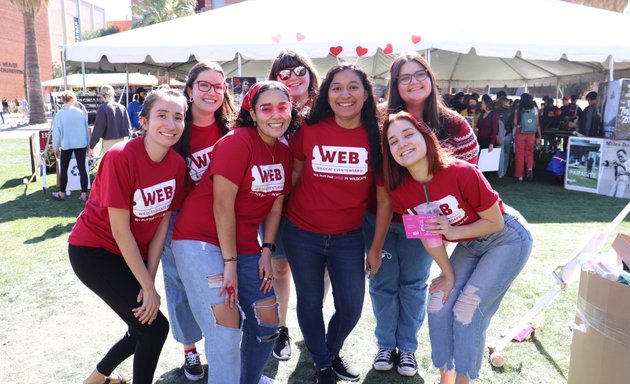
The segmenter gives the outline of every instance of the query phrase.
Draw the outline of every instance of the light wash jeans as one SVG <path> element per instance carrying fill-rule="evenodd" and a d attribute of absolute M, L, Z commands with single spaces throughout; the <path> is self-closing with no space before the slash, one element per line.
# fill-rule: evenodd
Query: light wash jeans
<path fill-rule="evenodd" d="M 498 172 L 497 173 L 499 177 L 504 177 L 506 174 L 508 169 L 512 150 L 513 146 L 513 133 L 507 133 L 504 137 L 504 141 L 502 145 L 502 150 L 500 156 Z"/>
<path fill-rule="evenodd" d="M 430 274 L 431 265 L 433 260 L 424 248 L 419 239 L 406 239 L 404 227 L 401 222 L 391 222 L 382 251 L 381 267 L 369 282 L 369 289 L 374 315 L 376 319 L 375 335 L 379 349 L 392 350 L 397 347 L 399 351 L 410 352 L 416 352 L 418 345 L 417 335 L 425 317 L 427 301 L 427 280 Z M 371 245 L 375 228 L 375 215 L 366 211 L 363 223 L 363 230 L 366 241 L 366 252 Z"/>
<path fill-rule="evenodd" d="M 440 369 L 455 369 L 456 373 L 474 379 L 478 377 L 485 346 L 486 331 L 492 318 L 511 284 L 525 265 L 531 253 L 533 240 L 526 221 L 518 212 L 507 206 L 503 216 L 505 224 L 501 231 L 466 242 L 460 242 L 453 251 L 450 260 L 455 276 L 454 289 L 446 302 L 442 303 L 443 291 L 431 295 L 428 310 L 429 332 L 431 343 L 433 365 Z"/>
<path fill-rule="evenodd" d="M 241 341 L 241 330 L 218 326 L 212 313 L 208 308 L 224 301 L 225 296 L 218 297 L 218 288 L 210 288 L 208 284 L 208 276 L 223 272 L 224 265 L 220 248 L 212 244 L 194 240 L 176 240 L 171 242 L 176 262 L 186 288 L 195 317 L 201 326 L 205 337 L 205 345 L 208 364 L 208 384 L 241 382 L 241 384 L 258 383 L 261 377 L 268 358 L 278 335 L 278 306 L 276 301 L 273 306 L 258 307 L 257 303 L 275 295 L 273 290 L 267 293 L 262 293 L 259 288 L 262 282 L 258 274 L 258 262 L 261 254 L 239 254 L 237 267 L 238 281 L 238 298 L 243 320 Z M 268 324 L 262 323 L 256 315 L 260 311 L 274 311 L 276 315 L 276 322 Z M 234 374 L 240 373 L 240 380 Z"/>
<path fill-rule="evenodd" d="M 286 219 L 283 238 L 288 260 L 292 271 L 297 297 L 297 318 L 307 347 L 317 368 L 330 367 L 334 356 L 339 353 L 345 340 L 354 328 L 361 315 L 365 291 L 364 262 L 365 256 L 363 235 L 360 228 L 341 234 L 320 234 L 302 230 Z M 327 267 L 330 278 L 335 308 L 335 312 L 330 319 L 326 330 L 323 316 L 324 272 Z"/>
<path fill-rule="evenodd" d="M 194 317 L 190 307 L 186 292 L 175 263 L 171 246 L 174 225 L 178 211 L 172 212 L 169 224 L 167 235 L 165 240 L 161 259 L 166 297 L 166 301 L 173 338 L 181 344 L 193 344 L 201 340 L 202 336 L 201 330 Z"/>
<path fill-rule="evenodd" d="M 212 244 L 194 240 L 174 240 L 171 244 L 176 265 L 187 293 L 189 303 L 197 323 L 201 326 L 205 340 L 205 351 L 208 364 L 208 384 L 218 383 L 235 384 L 240 383 L 241 369 L 241 356 L 240 351 L 241 329 L 223 326 L 217 323 L 212 309 L 213 305 L 224 303 L 225 297 L 225 292 L 219 297 L 219 291 L 223 278 L 219 278 L 211 285 L 208 277 L 215 275 L 222 275 L 224 270 L 224 264 L 220 248 Z"/>

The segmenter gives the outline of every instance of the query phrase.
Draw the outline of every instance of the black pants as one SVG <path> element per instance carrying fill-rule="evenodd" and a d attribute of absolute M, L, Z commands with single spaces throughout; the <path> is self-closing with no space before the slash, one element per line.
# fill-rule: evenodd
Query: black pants
<path fill-rule="evenodd" d="M 113 345 L 96 367 L 98 371 L 106 376 L 110 375 L 119 364 L 134 354 L 133 369 L 133 384 L 152 384 L 154 374 L 162 348 L 168 335 L 169 327 L 168 321 L 160 311 L 155 321 L 151 324 L 141 324 L 132 313 L 132 309 L 139 306 L 136 300 L 141 287 L 122 257 L 109 252 L 104 249 L 69 245 L 69 254 L 70 262 L 75 273 L 82 282 L 102 299 L 127 324 L 128 329 L 124 336 Z"/>
<path fill-rule="evenodd" d="M 86 148 L 74 148 L 74 149 L 60 150 L 60 161 L 61 165 L 60 174 L 60 191 L 65 194 L 68 180 L 67 173 L 72 155 L 74 152 L 80 176 L 81 192 L 87 192 L 88 180 L 88 176 L 85 163 L 86 159 Z"/>

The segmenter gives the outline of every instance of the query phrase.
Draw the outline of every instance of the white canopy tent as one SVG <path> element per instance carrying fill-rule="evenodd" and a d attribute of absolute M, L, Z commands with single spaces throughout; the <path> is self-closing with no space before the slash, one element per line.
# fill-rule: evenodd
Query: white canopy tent
<path fill-rule="evenodd" d="M 624 76 L 630 69 L 630 16 L 555 0 L 486 0 L 476 5 L 464 0 L 417 1 L 391 0 L 379 5 L 362 0 L 251 0 L 226 7 L 150 26 L 66 46 L 65 51 L 67 61 L 91 63 L 102 70 L 133 71 L 152 68 L 151 73 L 159 69 L 174 77 L 183 78 L 188 69 L 198 60 L 207 59 L 220 62 L 229 76 L 266 76 L 271 61 L 282 48 L 296 48 L 308 55 L 322 73 L 340 58 L 358 63 L 374 77 L 384 79 L 395 53 L 410 50 L 425 52 L 442 85 L 451 87 L 490 86 L 554 85 L 571 81 L 603 81 L 611 77 L 613 62 L 617 70 L 616 77 Z M 284 17 L 291 9 L 304 17 Z"/>
<path fill-rule="evenodd" d="M 65 80 L 68 87 L 99 87 L 106 84 L 114 86 L 124 86 L 128 85 L 145 86 L 155 86 L 159 85 L 158 78 L 153 75 L 137 73 L 101 73 L 97 74 L 85 74 L 85 76 L 78 74 L 68 75 Z M 64 87 L 64 78 L 60 77 L 41 82 L 43 87 Z M 184 86 L 182 82 L 172 79 L 169 85 L 174 86 Z"/>

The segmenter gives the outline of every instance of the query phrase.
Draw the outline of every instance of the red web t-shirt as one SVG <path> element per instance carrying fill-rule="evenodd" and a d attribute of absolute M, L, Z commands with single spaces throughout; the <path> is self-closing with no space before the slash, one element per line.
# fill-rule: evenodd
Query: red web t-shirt
<path fill-rule="evenodd" d="M 368 194 L 373 182 L 373 171 L 369 161 L 369 142 L 367 130 L 362 126 L 352 129 L 345 129 L 338 125 L 332 117 L 312 125 L 304 124 L 291 139 L 289 145 L 295 158 L 305 163 L 298 182 L 287 204 L 286 217 L 299 228 L 316 233 L 337 234 L 357 229 L 361 226 L 368 199 Z"/>
<path fill-rule="evenodd" d="M 170 148 L 163 160 L 158 163 L 151 160 L 144 147 L 144 138 L 138 138 L 116 145 L 106 152 L 102 159 L 88 200 L 83 211 L 80 213 L 69 237 L 69 243 L 76 246 L 85 246 L 101 248 L 118 255 L 122 254 L 113 236 L 107 208 L 119 208 L 130 211 L 130 227 L 143 259 L 147 258 L 148 246 L 166 212 L 179 208 L 183 199 L 183 189 L 185 166 L 183 159 Z"/>
<path fill-rule="evenodd" d="M 199 240 L 220 246 L 213 211 L 213 175 L 221 175 L 239 186 L 235 201 L 237 253 L 251 254 L 260 252 L 260 245 L 258 241 L 258 226 L 264 221 L 278 196 L 289 193 L 291 186 L 292 160 L 290 152 L 287 146 L 278 141 L 272 149 L 263 141 L 255 128 L 244 127 L 236 129 L 227 134 L 215 144 L 210 167 L 195 190 L 187 197 L 177 217 L 173 236 L 173 240 Z"/>
<path fill-rule="evenodd" d="M 502 214 L 506 211 L 497 192 L 493 190 L 489 183 L 477 167 L 461 160 L 453 160 L 450 166 L 438 172 L 431 181 L 425 184 L 430 201 L 438 201 L 441 214 L 446 217 L 451 225 L 464 225 L 476 221 L 480 218 L 477 213 L 490 208 L 497 201 Z M 422 184 L 409 177 L 394 190 L 389 193 L 394 207 L 395 212 L 402 214 L 417 214 L 416 209 L 420 206 L 426 204 L 426 200 Z M 459 241 L 464 241 L 472 239 L 460 239 Z"/>
<path fill-rule="evenodd" d="M 208 126 L 202 127 L 191 125 L 190 140 L 190 146 L 188 155 L 186 159 L 187 169 L 185 184 L 185 196 L 189 195 L 199 183 L 203 174 L 209 166 L 211 159 L 211 153 L 215 144 L 222 136 L 219 126 L 216 122 Z"/>

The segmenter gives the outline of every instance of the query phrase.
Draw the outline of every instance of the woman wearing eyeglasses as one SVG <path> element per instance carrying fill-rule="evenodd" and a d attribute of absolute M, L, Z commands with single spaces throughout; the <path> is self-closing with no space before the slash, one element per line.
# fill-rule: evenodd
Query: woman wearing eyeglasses
<path fill-rule="evenodd" d="M 361 226 L 375 172 L 381 169 L 381 155 L 376 106 L 371 84 L 365 72 L 355 65 L 339 64 L 329 70 L 323 82 L 307 123 L 301 127 L 289 143 L 294 157 L 294 188 L 287 203 L 283 239 L 297 294 L 297 317 L 307 347 L 315 364 L 318 383 L 335 383 L 335 375 L 343 380 L 358 381 L 361 375 L 340 356 L 344 342 L 360 318 L 365 290 L 365 260 L 364 239 Z M 380 237 L 375 238 L 372 249 L 368 252 L 368 265 L 381 256 L 380 248 L 390 218 L 383 215 L 389 208 L 378 205 L 377 219 L 381 225 Z M 330 278 L 335 307 L 335 311 L 325 328 L 322 308 L 324 295 L 324 272 L 327 268 Z M 386 195 L 384 188 L 378 188 L 379 204 Z"/>
<path fill-rule="evenodd" d="M 291 187 L 292 161 L 288 147 L 279 140 L 292 125 L 299 124 L 297 111 L 292 108 L 288 89 L 280 83 L 267 81 L 254 84 L 245 96 L 234 130 L 217 142 L 212 153 L 212 163 L 198 186 L 185 201 L 175 226 L 172 245 L 177 267 L 184 283 L 191 307 L 205 337 L 205 351 L 208 362 L 208 384 L 258 383 L 278 333 L 278 306 L 273 289 L 273 275 L 271 267 L 271 254 L 281 216 L 283 199 Z M 262 248 L 258 241 L 258 226 L 265 225 Z M 242 343 L 240 326 L 242 321 Z"/>
<path fill-rule="evenodd" d="M 370 295 L 376 322 L 375 334 L 379 348 L 373 364 L 375 370 L 386 371 L 393 368 L 396 354 L 398 354 L 397 373 L 406 376 L 414 376 L 418 369 L 415 354 L 418 346 L 417 335 L 425 317 L 427 299 L 427 280 L 429 276 L 432 260 L 418 239 L 407 239 L 401 216 L 396 214 L 392 219 L 383 248 L 383 255 L 379 266 L 372 265 L 373 278 L 369 282 Z M 442 147 L 449 149 L 456 158 L 473 163 L 477 162 L 478 145 L 472 129 L 464 118 L 445 106 L 438 92 L 435 75 L 425 60 L 417 52 L 407 52 L 399 55 L 393 62 L 390 68 L 391 83 L 389 89 L 387 110 L 390 115 L 403 110 L 408 112 L 415 118 L 425 123 L 435 131 Z M 375 227 L 375 215 L 368 211 L 365 216 L 364 229 L 368 246 Z"/>
<path fill-rule="evenodd" d="M 282 50 L 275 59 L 270 70 L 269 79 L 278 81 L 286 86 L 289 90 L 293 104 L 302 116 L 307 116 L 317 95 L 319 87 L 319 77 L 310 60 L 305 56 L 293 50 Z M 287 260 L 282 237 L 283 222 L 282 221 L 276 241 L 276 248 L 272 255 L 272 266 L 274 274 L 274 289 L 280 303 L 280 315 L 279 336 L 275 342 L 273 356 L 278 360 L 289 360 L 292 353 L 288 328 L 286 320 L 291 288 L 291 270 Z M 288 141 L 295 131 L 288 130 L 284 138 Z"/>
<path fill-rule="evenodd" d="M 229 131 L 230 122 L 235 112 L 232 96 L 227 90 L 224 72 L 217 63 L 201 61 L 190 69 L 184 93 L 188 101 L 188 109 L 185 119 L 185 127 L 183 135 L 174 148 L 186 160 L 187 170 L 185 181 L 185 195 L 190 194 L 195 188 L 210 163 L 212 149 L 217 140 Z M 195 343 L 202 339 L 202 333 L 192 314 L 184 287 L 176 268 L 171 249 L 171 238 L 177 212 L 173 212 L 161 259 L 164 278 L 167 305 L 173 337 L 183 345 L 185 359 L 183 367 L 185 376 L 190 380 L 202 380 L 204 373 Z"/>

